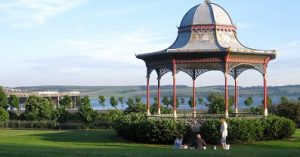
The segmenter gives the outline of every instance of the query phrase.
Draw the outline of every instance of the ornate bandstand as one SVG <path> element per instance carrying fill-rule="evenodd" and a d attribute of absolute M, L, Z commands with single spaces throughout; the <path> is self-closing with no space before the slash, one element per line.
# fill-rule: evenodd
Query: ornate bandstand
<path fill-rule="evenodd" d="M 147 113 L 150 117 L 150 74 L 155 71 L 158 77 L 158 109 L 157 114 L 161 115 L 160 94 L 160 82 L 162 77 L 168 72 L 172 72 L 173 80 L 173 115 L 175 119 L 177 117 L 176 100 L 176 74 L 181 71 L 187 74 L 192 78 L 193 84 L 193 116 L 196 117 L 196 86 L 195 82 L 198 77 L 203 74 L 210 71 L 220 71 L 224 73 L 225 85 L 225 117 L 229 117 L 229 101 L 228 78 L 231 75 L 235 81 L 235 112 L 238 113 L 238 77 L 245 71 L 249 69 L 254 69 L 261 73 L 263 77 L 264 91 L 264 116 L 268 116 L 267 91 L 267 71 L 268 63 L 276 58 L 276 50 L 263 50 L 253 49 L 245 46 L 237 39 L 237 28 L 233 23 L 231 18 L 227 12 L 220 6 L 207 0 L 202 3 L 194 7 L 187 12 L 182 20 L 179 28 L 178 29 L 178 35 L 176 41 L 169 47 L 161 51 L 150 53 L 136 55 L 137 58 L 142 60 L 145 62 L 147 70 Z"/>

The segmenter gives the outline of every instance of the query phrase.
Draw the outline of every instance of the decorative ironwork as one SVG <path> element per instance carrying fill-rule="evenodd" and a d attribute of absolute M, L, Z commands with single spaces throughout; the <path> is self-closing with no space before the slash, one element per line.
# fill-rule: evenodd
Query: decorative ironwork
<path fill-rule="evenodd" d="M 264 65 L 262 64 L 253 64 L 237 63 L 233 63 L 229 64 L 229 73 L 233 78 L 237 78 L 245 71 L 251 69 L 255 70 L 259 72 L 263 75 L 265 74 L 264 69 Z"/>
<path fill-rule="evenodd" d="M 166 68 L 158 68 L 160 69 L 155 69 L 156 72 L 158 77 L 157 79 L 161 79 L 165 74 L 171 71 L 170 69 Z"/>
<path fill-rule="evenodd" d="M 195 80 L 201 75 L 211 70 L 208 69 L 181 69 L 179 70 L 187 74 L 192 77 L 193 80 Z"/>

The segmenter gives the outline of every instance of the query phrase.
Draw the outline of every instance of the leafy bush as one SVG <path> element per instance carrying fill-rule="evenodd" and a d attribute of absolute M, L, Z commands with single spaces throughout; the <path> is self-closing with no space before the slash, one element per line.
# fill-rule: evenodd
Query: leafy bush
<path fill-rule="evenodd" d="M 289 138 L 295 131 L 295 124 L 293 121 L 286 118 L 274 116 L 270 116 L 262 119 L 243 119 L 245 118 L 237 119 L 231 119 L 227 121 L 228 125 L 228 132 L 229 134 L 226 140 L 230 143 L 250 143 L 255 141 L 270 140 Z M 202 123 L 199 132 L 208 143 L 215 144 L 219 143 L 220 137 L 220 126 L 221 124 L 219 120 L 209 120 Z"/>
<path fill-rule="evenodd" d="M 99 112 L 98 116 L 93 124 L 94 125 L 103 126 L 101 127 L 108 128 L 113 128 L 113 126 L 116 120 L 123 115 L 123 112 L 118 110 L 111 110 L 111 111 L 100 113 Z"/>
<path fill-rule="evenodd" d="M 263 136 L 264 128 L 262 124 L 260 119 L 233 119 L 229 121 L 229 125 L 228 132 L 229 132 L 228 141 L 230 143 L 250 143 L 256 141 L 260 141 L 264 135 Z"/>
<path fill-rule="evenodd" d="M 215 144 L 219 143 L 219 141 L 221 136 L 219 132 L 221 124 L 222 123 L 218 120 L 208 120 L 206 121 L 201 125 L 200 129 L 200 133 L 205 141 L 209 142 L 207 143 Z"/>
<path fill-rule="evenodd" d="M 290 119 L 299 124 L 300 124 L 300 103 L 292 102 L 286 102 L 288 103 L 283 103 L 277 106 L 277 114 L 278 116 L 282 116 Z"/>
<path fill-rule="evenodd" d="M 159 119 L 147 119 L 146 115 L 140 114 L 129 114 L 131 115 L 126 115 L 120 118 L 116 122 L 116 123 L 114 127 L 118 134 L 119 135 L 129 140 L 146 143 L 164 144 L 168 144 L 172 143 L 176 136 L 185 134 L 187 128 L 184 122 L 179 122 L 169 119 L 170 120 L 164 119 L 165 120 Z"/>
<path fill-rule="evenodd" d="M 283 117 L 273 116 L 269 116 L 263 120 L 264 130 L 264 135 L 263 140 L 270 140 L 279 139 L 288 138 L 293 135 L 296 129 L 295 123 L 291 120 Z"/>

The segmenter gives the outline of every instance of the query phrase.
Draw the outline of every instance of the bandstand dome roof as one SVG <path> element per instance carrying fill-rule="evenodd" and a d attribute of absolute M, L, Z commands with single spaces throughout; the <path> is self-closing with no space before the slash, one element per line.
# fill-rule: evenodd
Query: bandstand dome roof
<path fill-rule="evenodd" d="M 234 24 L 230 16 L 227 11 L 217 4 L 213 3 L 209 0 L 205 0 L 202 4 L 197 5 L 190 9 L 184 16 L 178 29 L 178 35 L 174 43 L 166 49 L 156 52 L 143 54 L 139 54 L 135 57 L 145 60 L 150 59 L 150 57 L 158 57 L 161 55 L 184 54 L 183 55 L 188 53 L 194 55 L 208 54 L 208 53 L 217 55 L 226 53 L 229 51 L 234 54 L 242 54 L 261 55 L 270 56 L 271 60 L 276 58 L 276 50 L 262 50 L 250 48 L 244 45 L 238 40 L 237 35 L 237 28 Z"/>
<path fill-rule="evenodd" d="M 185 27 L 193 25 L 209 25 L 213 24 L 222 25 L 233 25 L 232 21 L 228 13 L 220 6 L 216 4 L 212 3 L 208 2 L 210 1 L 205 1 L 205 3 L 197 5 L 188 11 L 183 18 L 181 22 L 180 27 Z"/>

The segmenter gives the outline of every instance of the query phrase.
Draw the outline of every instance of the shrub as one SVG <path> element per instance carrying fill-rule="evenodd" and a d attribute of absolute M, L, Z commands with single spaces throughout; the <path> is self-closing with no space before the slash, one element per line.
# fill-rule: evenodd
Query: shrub
<path fill-rule="evenodd" d="M 104 128 L 113 128 L 113 126 L 116 120 L 123 115 L 123 112 L 118 110 L 112 110 L 107 112 L 101 113 L 99 113 L 97 119 L 96 117 L 96 121 L 92 124 L 94 125 L 95 123 L 96 125 L 101 126 Z"/>
<path fill-rule="evenodd" d="M 289 103 L 284 103 L 277 106 L 277 114 L 278 116 L 282 116 L 290 119 L 299 124 L 300 120 L 300 103 L 292 102 L 287 102 Z"/>
<path fill-rule="evenodd" d="M 295 124 L 293 121 L 283 117 L 271 116 L 261 119 L 247 119 L 243 118 L 237 119 L 231 119 L 227 121 L 228 125 L 228 133 L 227 141 L 230 143 L 250 143 L 255 141 L 270 140 L 288 138 L 294 134 L 295 130 Z M 220 125 L 221 125 L 219 120 L 209 120 L 202 123 L 199 132 L 207 142 L 211 144 L 215 144 L 219 143 L 220 137 Z"/>
<path fill-rule="evenodd" d="M 222 123 L 218 120 L 209 120 L 205 121 L 201 126 L 200 129 L 200 133 L 205 141 L 209 142 L 207 143 L 215 144 L 219 143 L 220 138 L 221 136 L 219 132 L 221 124 Z"/>
<path fill-rule="evenodd" d="M 233 119 L 229 121 L 229 125 L 228 132 L 229 132 L 228 141 L 230 143 L 250 143 L 256 141 L 260 141 L 264 135 L 263 134 L 264 128 L 261 122 L 261 120 L 255 119 Z"/>
<path fill-rule="evenodd" d="M 126 115 L 118 119 L 114 127 L 118 134 L 119 135 L 129 140 L 145 143 L 166 144 L 174 143 L 173 142 L 173 140 L 179 135 L 184 135 L 186 131 L 187 128 L 184 122 L 179 122 L 169 119 L 148 119 L 145 115 L 141 114 L 129 114 L 131 115 Z"/>
<path fill-rule="evenodd" d="M 295 123 L 291 120 L 283 117 L 273 116 L 269 116 L 263 120 L 264 130 L 264 135 L 263 140 L 270 140 L 279 139 L 288 138 L 294 134 L 296 129 Z"/>

